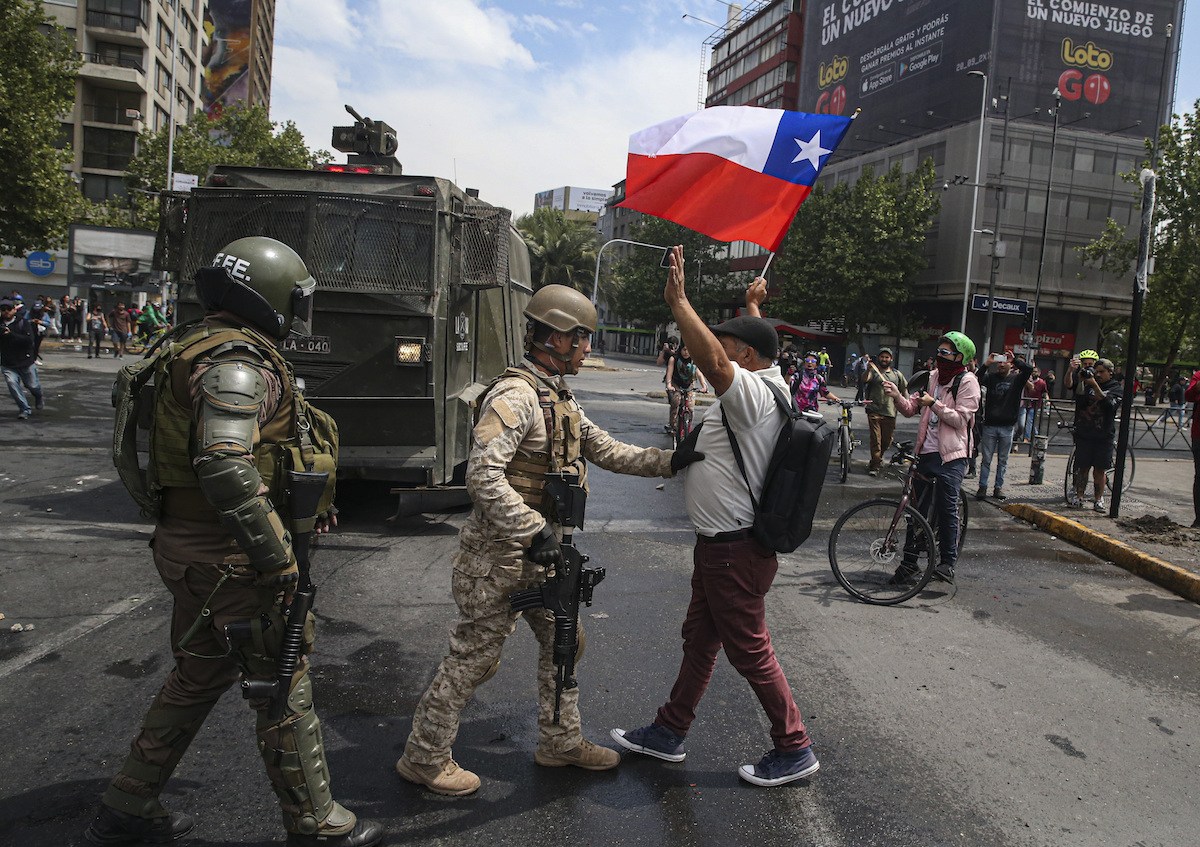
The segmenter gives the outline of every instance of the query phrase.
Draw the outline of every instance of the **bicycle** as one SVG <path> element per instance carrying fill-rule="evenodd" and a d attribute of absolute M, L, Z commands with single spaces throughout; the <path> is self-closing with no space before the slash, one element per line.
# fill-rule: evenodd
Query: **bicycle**
<path fill-rule="evenodd" d="M 1076 448 L 1073 446 L 1068 458 L 1064 479 L 1064 501 L 1070 503 L 1072 493 L 1076 491 L 1074 475 L 1074 469 Z M 1122 494 L 1126 492 L 1132 484 L 1136 468 L 1136 459 L 1132 446 L 1127 445 L 1125 460 L 1125 466 L 1122 483 Z M 1115 459 L 1114 466 L 1105 471 L 1105 496 L 1111 496 L 1113 489 L 1113 480 L 1115 473 Z M 1057 425 L 1060 430 L 1065 429 L 1074 437 L 1075 423 L 1060 420 Z"/>
<path fill-rule="evenodd" d="M 890 460 L 891 468 L 907 464 L 899 499 L 881 497 L 868 500 L 851 507 L 838 518 L 831 532 L 828 547 L 830 565 L 836 580 L 850 595 L 863 602 L 874 605 L 893 605 L 904 602 L 922 591 L 932 578 L 939 558 L 936 534 L 937 520 L 932 486 L 927 490 L 927 503 L 912 505 L 913 484 L 917 476 L 917 458 L 912 451 L 913 441 L 898 444 Z M 956 548 L 960 552 L 965 541 L 968 521 L 967 499 L 959 489 L 959 530 Z"/>
<path fill-rule="evenodd" d="M 675 418 L 676 424 L 671 434 L 672 440 L 672 448 L 677 449 L 680 443 L 684 441 L 691 432 L 694 413 L 694 389 L 680 389 L 681 396 Z"/>
<path fill-rule="evenodd" d="M 831 405 L 840 405 L 841 409 L 838 437 L 838 448 L 840 467 L 840 483 L 846 483 L 849 474 L 851 463 L 851 457 L 853 450 L 860 442 L 855 440 L 851 429 L 852 415 L 852 408 L 866 406 L 870 401 L 853 400 L 851 401 L 841 400 L 826 401 Z"/>

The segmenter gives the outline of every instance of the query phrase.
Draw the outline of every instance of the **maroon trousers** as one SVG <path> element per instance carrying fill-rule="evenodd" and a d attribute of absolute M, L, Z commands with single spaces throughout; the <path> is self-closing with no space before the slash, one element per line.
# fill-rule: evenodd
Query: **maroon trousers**
<path fill-rule="evenodd" d="M 695 547 L 691 600 L 682 629 L 684 655 L 679 673 L 668 701 L 659 710 L 655 721 L 678 735 L 685 736 L 695 718 L 695 711 L 711 678 L 719 651 L 723 648 L 732 666 L 747 680 L 769 718 L 775 748 L 789 753 L 812 745 L 791 691 L 773 649 L 765 618 L 765 598 L 778 568 L 777 557 L 750 538 L 719 542 L 699 538 Z"/>

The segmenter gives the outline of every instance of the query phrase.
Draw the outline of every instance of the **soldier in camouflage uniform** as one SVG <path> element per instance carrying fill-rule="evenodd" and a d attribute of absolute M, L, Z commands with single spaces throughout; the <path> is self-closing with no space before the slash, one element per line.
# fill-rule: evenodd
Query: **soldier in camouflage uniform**
<path fill-rule="evenodd" d="M 586 489 L 586 461 L 611 471 L 633 475 L 669 477 L 688 463 L 703 457 L 688 445 L 675 452 L 635 447 L 617 441 L 586 418 L 562 377 L 577 373 L 588 353 L 597 318 L 595 307 L 585 296 L 566 286 L 550 285 L 537 290 L 524 313 L 528 320 L 525 361 L 509 369 L 485 391 L 468 461 L 466 482 L 474 507 L 463 528 L 452 577 L 452 592 L 461 617 L 450 639 L 450 650 L 416 709 L 403 756 L 395 765 L 401 777 L 443 795 L 460 796 L 477 791 L 481 780 L 452 760 L 452 746 L 458 732 L 461 712 L 478 686 L 496 671 L 504 643 L 523 614 L 539 643 L 539 740 L 534 762 L 547 767 L 574 766 L 590 770 L 609 770 L 620 762 L 616 752 L 583 739 L 576 688 L 562 692 L 560 723 L 554 723 L 555 669 L 552 661 L 554 626 L 552 613 L 544 609 L 513 612 L 508 595 L 545 580 L 546 570 L 560 561 L 560 531 L 542 491 L 547 471 L 575 471 Z"/>
<path fill-rule="evenodd" d="M 287 470 L 334 471 L 336 460 L 336 425 L 304 401 L 291 370 L 275 346 L 295 328 L 307 335 L 316 283 L 295 251 L 270 238 L 250 237 L 230 243 L 196 278 L 197 295 L 210 313 L 201 321 L 181 330 L 163 353 L 141 364 L 154 367 L 153 406 L 146 485 L 130 485 L 131 494 L 158 518 L 152 543 L 155 564 L 174 601 L 171 628 L 175 665 L 146 715 L 123 766 L 105 792 L 99 813 L 84 835 L 93 845 L 167 843 L 192 829 L 192 817 L 163 809 L 158 796 L 219 697 L 240 678 L 266 684 L 277 678 L 286 599 L 295 589 L 299 573 L 291 532 L 325 531 L 331 521 L 332 477 L 328 478 L 317 516 L 292 514 L 283 490 Z M 384 837 L 380 824 L 358 818 L 332 798 L 319 721 L 314 711 L 308 660 L 302 656 L 292 678 L 281 720 L 268 716 L 269 698 L 252 699 L 259 750 L 279 800 L 289 847 L 375 847 Z M 225 626 L 244 626 L 247 640 L 237 640 Z M 129 397 L 118 396 L 118 428 Z M 311 616 L 307 621 L 305 642 L 311 650 Z"/>

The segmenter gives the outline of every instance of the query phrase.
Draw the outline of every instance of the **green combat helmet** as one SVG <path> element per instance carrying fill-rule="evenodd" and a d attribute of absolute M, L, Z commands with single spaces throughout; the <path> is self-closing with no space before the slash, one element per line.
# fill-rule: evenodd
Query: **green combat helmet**
<path fill-rule="evenodd" d="M 203 306 L 210 311 L 226 310 L 242 318 L 274 338 L 283 339 L 293 332 L 306 336 L 311 334 L 312 306 L 316 283 L 300 256 L 291 248 L 281 242 L 267 237 L 254 236 L 236 240 L 217 253 L 211 265 L 197 271 L 195 280 L 197 295 Z"/>

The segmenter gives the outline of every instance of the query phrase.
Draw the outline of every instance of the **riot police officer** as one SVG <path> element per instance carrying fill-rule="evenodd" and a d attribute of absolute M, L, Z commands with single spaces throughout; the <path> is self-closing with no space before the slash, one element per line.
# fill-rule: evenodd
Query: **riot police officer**
<path fill-rule="evenodd" d="M 175 665 L 147 713 L 124 764 L 110 784 L 86 836 L 94 844 L 166 843 L 192 829 L 191 816 L 163 809 L 159 794 L 218 698 L 241 676 L 245 685 L 269 686 L 276 679 L 287 606 L 299 574 L 293 534 L 327 529 L 332 513 L 333 474 L 311 514 L 301 514 L 283 490 L 290 471 L 334 471 L 337 431 L 330 418 L 307 404 L 276 344 L 294 330 L 307 335 L 316 285 L 301 258 L 288 246 L 267 237 L 249 237 L 230 243 L 195 277 L 196 293 L 208 314 L 201 321 L 177 331 L 170 346 L 154 359 L 153 407 L 146 488 L 130 492 L 158 516 L 152 543 L 155 565 L 174 599 L 171 634 Z M 278 718 L 272 718 L 269 697 L 251 697 L 259 749 L 280 804 L 289 846 L 370 847 L 382 841 L 382 826 L 358 818 L 333 799 L 306 659 L 301 656 L 288 689 L 276 682 Z M 311 650 L 311 619 L 305 619 L 305 646 Z"/>
<path fill-rule="evenodd" d="M 403 756 L 395 765 L 401 777 L 443 795 L 462 796 L 478 790 L 480 779 L 454 762 L 451 749 L 459 729 L 459 715 L 478 686 L 495 672 L 504 643 L 522 614 L 539 642 L 539 742 L 533 759 L 541 766 L 607 770 L 619 764 L 619 754 L 583 738 L 576 688 L 562 692 L 560 722 L 554 722 L 555 674 L 553 663 L 554 620 L 546 609 L 513 612 L 508 595 L 544 580 L 544 569 L 560 560 L 561 527 L 556 525 L 544 489 L 547 473 L 569 472 L 586 491 L 586 461 L 617 473 L 667 477 L 701 456 L 688 446 L 672 453 L 655 448 L 639 448 L 616 441 L 586 417 L 563 378 L 577 373 L 590 350 L 590 337 L 597 325 L 597 311 L 588 298 L 572 288 L 551 284 L 538 290 L 526 306 L 525 360 L 504 372 L 484 393 L 467 463 L 466 482 L 474 507 L 463 527 L 452 576 L 452 590 L 460 615 L 447 655 L 417 707 Z"/>

